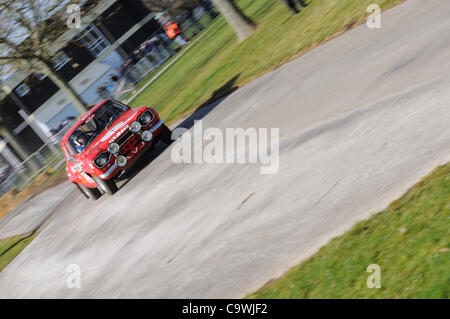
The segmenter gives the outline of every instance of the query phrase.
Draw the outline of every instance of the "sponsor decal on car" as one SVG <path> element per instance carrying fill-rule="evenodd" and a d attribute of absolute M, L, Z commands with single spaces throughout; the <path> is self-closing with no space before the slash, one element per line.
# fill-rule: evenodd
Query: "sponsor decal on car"
<path fill-rule="evenodd" d="M 129 127 L 128 123 L 132 121 L 134 117 L 134 114 L 127 119 L 118 123 L 112 128 L 108 131 L 108 133 L 99 140 L 95 145 L 96 146 L 101 143 L 106 142 L 106 141 L 113 142 L 123 134 Z M 112 138 L 110 137 L 113 136 Z"/>
<path fill-rule="evenodd" d="M 108 133 L 98 142 L 104 142 L 110 139 L 110 137 L 116 133 L 116 131 L 123 127 L 124 124 L 126 124 L 122 121 L 123 122 L 119 122 L 118 124 L 108 131 Z"/>
<path fill-rule="evenodd" d="M 127 125 L 124 126 L 117 134 L 112 137 L 114 138 L 111 138 L 109 142 L 111 142 L 109 143 L 113 142 L 123 134 L 121 133 L 124 133 L 129 127 L 128 123 Z"/>

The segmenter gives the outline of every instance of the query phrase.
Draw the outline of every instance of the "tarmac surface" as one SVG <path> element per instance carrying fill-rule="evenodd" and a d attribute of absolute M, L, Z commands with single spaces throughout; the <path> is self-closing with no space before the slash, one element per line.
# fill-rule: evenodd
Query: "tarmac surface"
<path fill-rule="evenodd" d="M 0 220 L 0 239 L 16 235 L 26 234 L 39 228 L 44 224 L 59 205 L 69 194 L 73 192 L 73 185 L 68 181 L 67 181 L 45 191 L 27 200 L 7 215 Z"/>

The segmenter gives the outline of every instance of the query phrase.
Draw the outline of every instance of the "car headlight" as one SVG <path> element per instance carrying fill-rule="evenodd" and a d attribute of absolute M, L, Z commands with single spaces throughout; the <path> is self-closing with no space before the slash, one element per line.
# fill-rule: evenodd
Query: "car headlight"
<path fill-rule="evenodd" d="M 120 148 L 120 146 L 116 143 L 112 142 L 114 143 L 110 143 L 107 148 L 108 152 L 110 152 L 112 154 L 117 154 L 119 152 Z"/>
<path fill-rule="evenodd" d="M 133 121 L 130 125 L 130 127 L 129 127 L 132 132 L 136 133 L 140 131 L 142 126 L 139 122 L 135 121 Z"/>
<path fill-rule="evenodd" d="M 120 155 L 116 157 L 116 164 L 120 167 L 122 167 L 126 165 L 127 163 L 127 158 L 125 157 L 126 156 Z"/>
<path fill-rule="evenodd" d="M 141 133 L 141 137 L 143 141 L 148 142 L 152 139 L 152 135 L 153 136 L 151 131 L 150 130 L 146 130 Z"/>
<path fill-rule="evenodd" d="M 138 117 L 138 121 L 143 125 L 148 125 L 153 119 L 153 114 L 149 111 L 148 110 L 144 112 Z"/>
<path fill-rule="evenodd" d="M 97 168 L 101 168 L 105 166 L 109 161 L 109 157 L 110 158 L 108 153 L 102 152 L 104 153 L 101 153 L 95 158 L 93 162 L 94 164 Z"/>

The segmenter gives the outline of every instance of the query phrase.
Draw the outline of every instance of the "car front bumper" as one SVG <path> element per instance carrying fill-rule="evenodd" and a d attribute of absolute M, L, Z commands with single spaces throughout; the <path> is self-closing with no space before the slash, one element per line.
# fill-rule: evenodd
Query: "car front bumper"
<path fill-rule="evenodd" d="M 127 158 L 127 163 L 125 166 L 121 167 L 118 166 L 117 163 L 114 163 L 102 174 L 98 176 L 102 179 L 109 179 L 116 175 L 116 174 L 122 170 L 126 169 L 149 145 L 155 142 L 155 136 L 154 134 L 151 140 L 147 142 L 143 141 L 141 141 L 141 145 L 136 152 L 132 155 L 128 155 Z M 154 133 L 159 129 L 160 129 L 163 124 L 163 122 L 160 118 L 160 120 L 152 126 L 149 130 L 153 133 Z"/>

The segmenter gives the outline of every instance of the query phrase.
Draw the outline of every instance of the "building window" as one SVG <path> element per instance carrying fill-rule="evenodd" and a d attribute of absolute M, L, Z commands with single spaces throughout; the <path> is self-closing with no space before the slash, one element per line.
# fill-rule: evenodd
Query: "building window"
<path fill-rule="evenodd" d="M 15 90 L 16 93 L 21 97 L 22 97 L 29 93 L 30 91 L 30 89 L 27 84 L 23 83 L 22 84 L 18 86 Z"/>
<path fill-rule="evenodd" d="M 10 78 L 15 74 L 17 70 L 13 68 L 10 64 L 2 64 L 4 65 L 0 65 L 0 84 L 5 81 L 6 81 Z"/>
<path fill-rule="evenodd" d="M 53 68 L 56 71 L 62 68 L 65 64 L 69 62 L 70 59 L 64 51 L 61 51 L 57 53 L 51 58 L 54 64 Z"/>
<path fill-rule="evenodd" d="M 34 74 L 37 79 L 41 81 L 47 77 L 47 74 L 43 73 L 36 72 L 35 74 L 34 72 Z"/>
<path fill-rule="evenodd" d="M 96 57 L 103 53 L 109 45 L 109 43 L 103 35 L 94 24 L 90 24 L 82 33 L 79 38 L 81 43 Z"/>

